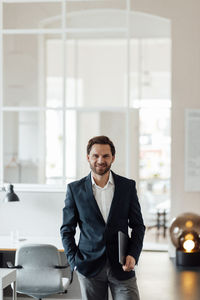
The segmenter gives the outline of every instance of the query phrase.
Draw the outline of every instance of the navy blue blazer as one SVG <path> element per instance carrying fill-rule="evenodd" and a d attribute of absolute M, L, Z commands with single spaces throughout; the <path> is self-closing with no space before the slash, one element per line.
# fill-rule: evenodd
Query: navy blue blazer
<path fill-rule="evenodd" d="M 78 181 L 68 184 L 65 202 L 65 206 L 63 210 L 63 223 L 61 227 L 61 235 L 65 253 L 72 270 L 76 267 L 79 272 L 88 277 L 93 277 L 102 269 L 107 257 L 112 267 L 113 275 L 120 280 L 127 280 L 135 275 L 134 271 L 127 272 L 123 271 L 122 267 L 118 260 L 118 232 L 119 230 L 128 235 L 128 227 L 132 228 L 128 246 L 127 255 L 133 256 L 137 264 L 142 247 L 145 228 L 135 186 L 135 181 L 126 178 L 118 175 L 112 172 L 115 185 L 115 190 L 107 222 L 105 222 L 93 194 L 91 178 L 91 174 Z M 75 242 L 75 234 L 77 225 L 79 225 L 80 231 L 80 238 L 77 246 Z"/>

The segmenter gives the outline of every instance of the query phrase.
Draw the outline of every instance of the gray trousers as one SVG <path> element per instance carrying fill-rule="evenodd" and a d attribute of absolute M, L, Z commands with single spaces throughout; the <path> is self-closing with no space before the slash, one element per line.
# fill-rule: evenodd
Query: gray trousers
<path fill-rule="evenodd" d="M 111 268 L 108 262 L 103 268 L 100 273 L 99 273 L 94 277 L 88 278 L 77 272 L 82 296 L 82 300 L 108 300 L 108 285 L 110 288 L 113 300 L 140 300 L 136 279 L 136 277 L 132 277 L 131 279 L 125 280 L 117 280 L 112 274 Z"/>

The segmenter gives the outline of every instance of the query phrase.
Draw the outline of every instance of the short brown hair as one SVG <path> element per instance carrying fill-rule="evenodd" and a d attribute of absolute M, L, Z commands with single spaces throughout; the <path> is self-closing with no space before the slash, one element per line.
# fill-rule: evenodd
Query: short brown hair
<path fill-rule="evenodd" d="M 92 146 L 95 144 L 108 144 L 110 146 L 111 150 L 112 156 L 115 156 L 115 147 L 112 141 L 106 136 L 102 136 L 104 135 L 100 136 L 97 136 L 92 138 L 88 141 L 87 148 L 87 153 L 89 156 Z"/>

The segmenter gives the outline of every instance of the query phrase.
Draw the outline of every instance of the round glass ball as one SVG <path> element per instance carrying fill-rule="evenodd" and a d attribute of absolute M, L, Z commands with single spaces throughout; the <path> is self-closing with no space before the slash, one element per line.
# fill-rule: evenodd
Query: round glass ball
<path fill-rule="evenodd" d="M 182 248 L 181 244 L 184 236 L 191 233 L 194 237 L 195 239 L 200 241 L 200 215 L 193 213 L 184 213 L 175 218 L 172 222 L 170 228 L 170 235 L 173 245 L 178 249 Z"/>

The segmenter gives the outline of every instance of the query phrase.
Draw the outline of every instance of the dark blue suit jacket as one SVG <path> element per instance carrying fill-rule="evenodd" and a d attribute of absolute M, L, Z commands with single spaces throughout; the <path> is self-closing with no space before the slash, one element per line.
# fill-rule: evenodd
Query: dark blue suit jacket
<path fill-rule="evenodd" d="M 115 190 L 107 222 L 105 222 L 93 194 L 91 179 L 91 174 L 78 181 L 68 184 L 65 202 L 65 206 L 63 210 L 63 223 L 61 230 L 62 241 L 67 258 L 72 270 L 76 267 L 79 272 L 88 277 L 94 277 L 102 268 L 108 257 L 115 277 L 120 280 L 128 279 L 134 276 L 134 271 L 128 272 L 124 272 L 118 260 L 118 230 L 128 234 L 128 227 L 132 228 L 128 248 L 127 255 L 131 255 L 135 258 L 137 264 L 142 247 L 145 228 L 142 217 L 134 181 L 118 175 L 112 172 L 115 185 Z M 76 231 L 77 223 L 80 228 L 80 239 L 78 245 L 76 245 L 74 237 Z"/>

